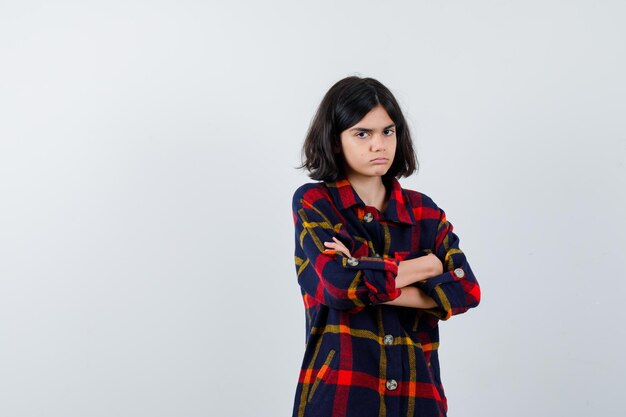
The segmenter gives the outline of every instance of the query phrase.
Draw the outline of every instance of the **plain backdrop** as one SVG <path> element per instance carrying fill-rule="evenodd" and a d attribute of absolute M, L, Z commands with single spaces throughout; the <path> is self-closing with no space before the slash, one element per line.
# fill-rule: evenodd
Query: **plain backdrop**
<path fill-rule="evenodd" d="M 296 168 L 305 131 L 324 93 L 335 81 L 352 74 L 378 78 L 394 92 L 410 122 L 420 163 L 419 174 L 401 180 L 402 186 L 429 194 L 446 212 L 483 289 L 481 306 L 440 324 L 442 373 L 452 417 L 621 416 L 626 346 L 624 333 L 626 198 L 626 2 L 605 0 L 429 1 L 107 1 L 1 1 L 0 9 L 0 415 L 8 417 L 186 417 L 205 416 L 270 417 L 290 415 L 304 347 L 304 311 L 293 262 L 292 193 L 309 178 Z"/>

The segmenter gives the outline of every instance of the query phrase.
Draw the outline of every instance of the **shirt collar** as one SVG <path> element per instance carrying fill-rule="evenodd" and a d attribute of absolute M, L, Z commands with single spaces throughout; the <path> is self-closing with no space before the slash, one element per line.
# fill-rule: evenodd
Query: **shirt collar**
<path fill-rule="evenodd" d="M 389 198 L 386 209 L 382 214 L 383 218 L 400 223 L 415 225 L 416 223 L 410 204 L 399 182 L 396 178 L 392 178 L 386 185 L 388 191 L 390 189 Z M 340 209 L 348 209 L 356 205 L 364 207 L 365 204 L 356 192 L 349 181 L 344 177 L 340 177 L 337 181 L 325 183 L 336 206 Z"/>

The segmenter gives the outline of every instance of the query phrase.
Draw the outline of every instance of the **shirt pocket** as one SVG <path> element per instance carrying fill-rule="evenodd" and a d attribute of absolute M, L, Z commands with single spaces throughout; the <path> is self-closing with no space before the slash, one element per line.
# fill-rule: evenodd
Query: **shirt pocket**
<path fill-rule="evenodd" d="M 318 372 L 311 388 L 308 395 L 307 399 L 307 403 L 311 403 L 316 398 L 315 393 L 320 391 L 320 383 L 324 385 L 329 373 L 331 372 L 331 365 L 333 358 L 335 355 L 335 350 L 331 349 L 328 354 L 323 364 L 320 368 Z"/>

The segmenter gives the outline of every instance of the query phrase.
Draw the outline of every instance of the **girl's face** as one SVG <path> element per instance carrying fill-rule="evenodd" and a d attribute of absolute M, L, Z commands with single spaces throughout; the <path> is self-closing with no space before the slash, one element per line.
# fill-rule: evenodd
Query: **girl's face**
<path fill-rule="evenodd" d="M 376 176 L 380 177 L 388 171 L 392 164 L 396 149 L 397 142 L 396 135 L 396 126 L 383 107 L 379 105 L 366 114 L 357 124 L 343 131 L 340 136 L 341 144 L 341 149 L 344 159 L 346 174 L 348 178 L 356 176 L 364 176 L 369 177 Z"/>

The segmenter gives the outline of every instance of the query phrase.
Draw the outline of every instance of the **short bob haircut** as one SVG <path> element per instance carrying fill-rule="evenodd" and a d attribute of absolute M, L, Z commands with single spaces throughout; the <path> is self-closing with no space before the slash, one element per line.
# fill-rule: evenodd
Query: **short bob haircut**
<path fill-rule="evenodd" d="M 397 102 L 390 90 L 377 80 L 370 78 L 362 78 L 355 76 L 350 76 L 339 81 L 332 86 L 322 100 L 309 128 L 302 149 L 302 165 L 297 168 L 306 169 L 310 178 L 318 181 L 333 182 L 345 175 L 344 159 L 341 150 L 340 136 L 343 131 L 355 125 L 375 107 L 381 104 L 395 124 L 397 144 L 393 163 L 382 179 L 386 183 L 392 178 L 408 177 L 418 170 L 418 164 L 413 147 L 411 136 L 405 119 Z"/>

